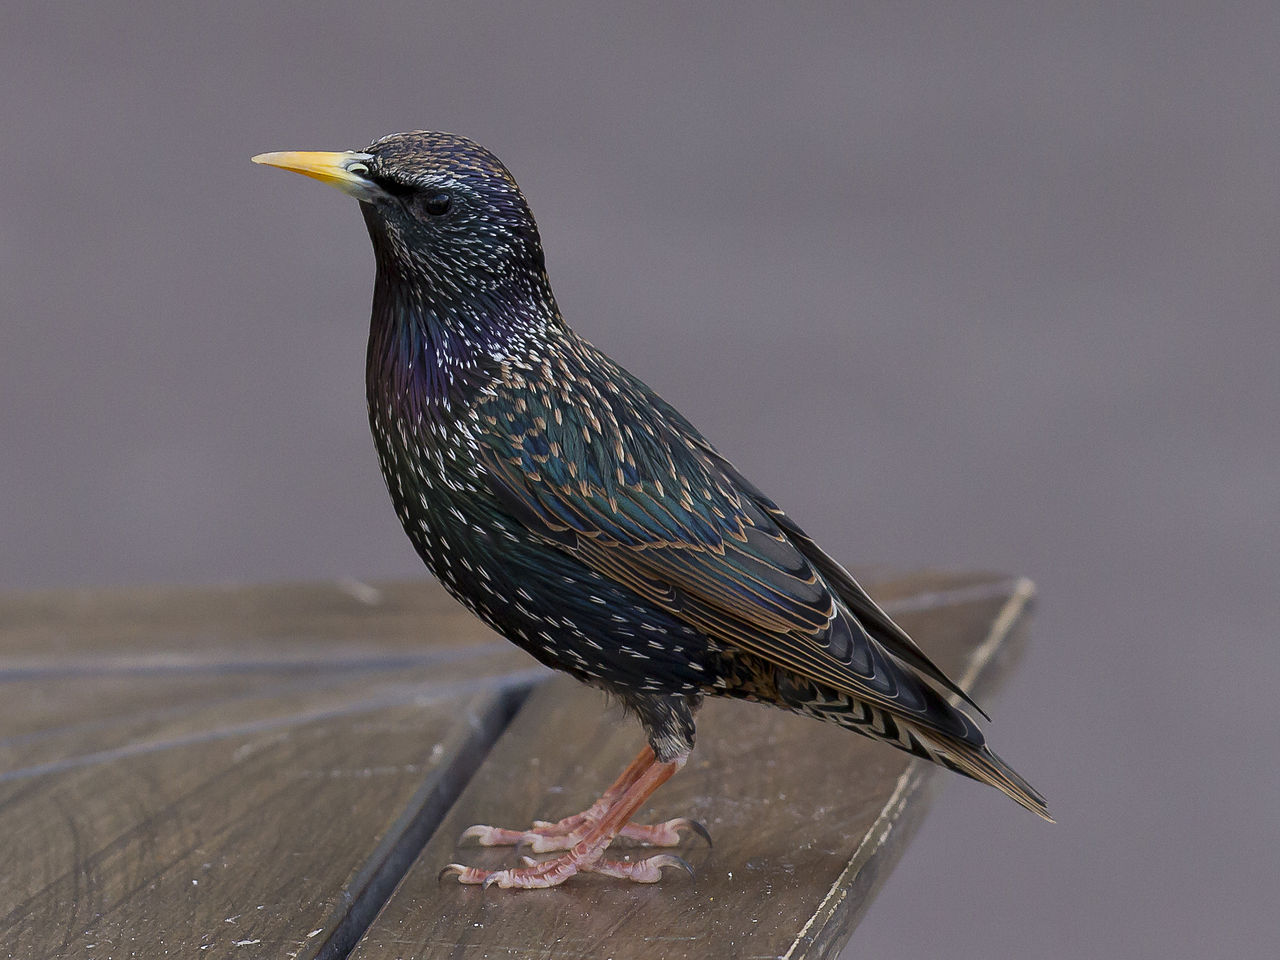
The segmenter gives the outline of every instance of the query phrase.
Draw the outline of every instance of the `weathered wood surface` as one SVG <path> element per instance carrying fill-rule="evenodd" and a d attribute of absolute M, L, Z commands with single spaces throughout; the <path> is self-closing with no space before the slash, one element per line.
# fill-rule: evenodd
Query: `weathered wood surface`
<path fill-rule="evenodd" d="M 546 675 L 431 586 L 417 583 L 374 589 L 352 586 L 51 593 L 0 602 L 0 958 L 236 957 L 361 958 L 458 957 L 828 957 L 837 954 L 924 810 L 936 778 L 931 768 L 840 730 L 755 705 L 710 701 L 700 716 L 698 746 L 689 765 L 656 795 L 647 816 L 691 815 L 711 828 L 717 847 L 686 846 L 697 880 L 674 874 L 655 886 L 627 886 L 588 874 L 552 891 L 507 892 L 436 883 L 437 870 L 452 859 L 493 866 L 511 862 L 511 851 L 456 846 L 459 831 L 474 821 L 515 826 L 581 809 L 641 745 L 640 730 L 593 692 L 560 678 L 538 688 L 500 735 L 524 688 Z M 986 576 L 916 575 L 877 583 L 874 591 L 946 669 L 981 690 L 997 677 L 1017 646 L 1032 588 L 1026 581 Z"/>
<path fill-rule="evenodd" d="M 539 676 L 526 658 L 433 590 L 414 585 L 384 589 L 305 587 L 58 594 L 10 599 L 0 608 L 0 955 L 14 958 L 307 957 L 348 945 L 406 867 L 405 852 L 420 845 L 508 718 L 513 690 Z"/>

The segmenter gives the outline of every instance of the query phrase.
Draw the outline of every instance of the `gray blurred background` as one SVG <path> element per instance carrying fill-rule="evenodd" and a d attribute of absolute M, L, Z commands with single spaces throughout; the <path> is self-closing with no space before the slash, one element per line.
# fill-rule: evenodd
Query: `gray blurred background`
<path fill-rule="evenodd" d="M 843 561 L 888 566 L 998 569 L 1035 578 L 1042 595 L 1030 653 L 992 709 L 994 745 L 1048 795 L 1061 824 L 1048 827 L 989 790 L 954 779 L 857 935 L 849 957 L 1219 957 L 1267 954 L 1280 936 L 1280 726 L 1276 715 L 1280 500 L 1280 5 L 1233 3 L 706 4 L 324 3 L 18 2 L 0 19 L 3 125 L 0 185 L 0 585 L 6 588 L 423 575 L 386 499 L 367 431 L 361 373 L 373 261 L 355 203 L 314 183 L 248 163 L 264 149 L 358 147 L 387 132 L 428 127 L 468 134 L 496 150 L 521 182 L 539 218 L 559 302 L 570 322 L 665 394 Z"/>

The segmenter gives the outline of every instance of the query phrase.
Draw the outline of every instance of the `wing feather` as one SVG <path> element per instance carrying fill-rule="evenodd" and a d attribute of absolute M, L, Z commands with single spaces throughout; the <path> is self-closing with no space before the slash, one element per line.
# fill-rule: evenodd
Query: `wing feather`
<path fill-rule="evenodd" d="M 527 381 L 500 385 L 478 411 L 479 453 L 494 493 L 515 517 L 586 564 L 689 623 L 725 649 L 739 649 L 825 685 L 895 711 L 948 735 L 982 742 L 978 729 L 894 656 L 955 692 L 959 691 L 836 563 L 724 460 L 682 417 L 619 367 L 604 381 L 597 374 L 602 355 L 593 358 L 597 376 L 586 378 L 571 368 L 555 372 L 582 389 L 557 396 Z M 503 392 L 519 390 L 519 404 Z M 517 409 L 518 421 L 504 413 Z"/>

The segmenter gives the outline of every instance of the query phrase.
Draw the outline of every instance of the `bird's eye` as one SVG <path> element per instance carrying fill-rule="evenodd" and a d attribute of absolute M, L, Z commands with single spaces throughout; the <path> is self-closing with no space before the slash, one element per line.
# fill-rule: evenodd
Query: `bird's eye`
<path fill-rule="evenodd" d="M 448 211 L 451 205 L 451 197 L 448 193 L 438 192 L 426 196 L 422 202 L 422 208 L 429 214 L 433 216 L 438 216 L 442 215 Z"/>

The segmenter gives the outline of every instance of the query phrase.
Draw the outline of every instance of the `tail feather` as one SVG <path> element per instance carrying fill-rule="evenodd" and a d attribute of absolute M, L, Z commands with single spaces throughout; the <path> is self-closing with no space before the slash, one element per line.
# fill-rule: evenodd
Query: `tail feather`
<path fill-rule="evenodd" d="M 937 764 L 975 780 L 995 787 L 1021 805 L 1049 822 L 1054 822 L 1047 810 L 1046 799 L 986 745 L 982 733 L 972 726 L 970 739 L 966 740 L 926 727 L 912 719 L 885 710 L 852 696 L 816 685 L 811 685 L 789 699 L 789 709 L 840 726 Z"/>
<path fill-rule="evenodd" d="M 1003 760 L 984 745 L 976 746 L 929 731 L 916 730 L 916 737 L 923 742 L 935 761 L 963 775 L 997 788 L 1022 806 L 1049 822 L 1056 822 L 1048 812 L 1045 798 Z"/>

